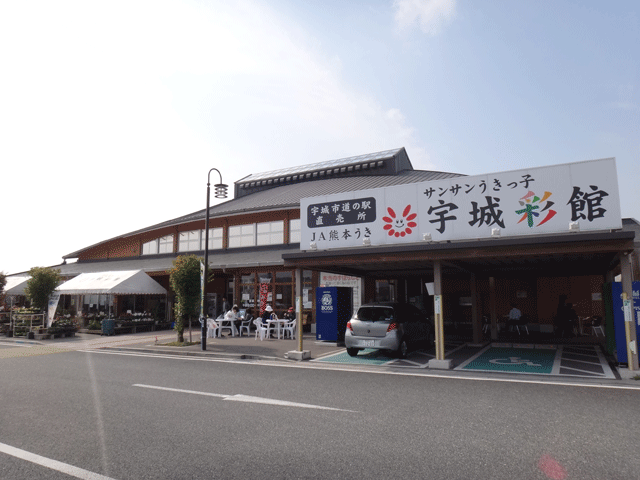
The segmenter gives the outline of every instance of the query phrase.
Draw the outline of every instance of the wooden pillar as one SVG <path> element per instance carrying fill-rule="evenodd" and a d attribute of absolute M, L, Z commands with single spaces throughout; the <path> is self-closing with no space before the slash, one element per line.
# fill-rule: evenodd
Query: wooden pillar
<path fill-rule="evenodd" d="M 490 305 L 491 327 L 491 340 L 498 340 L 498 321 L 496 308 L 496 293 L 495 280 L 494 276 L 489 278 L 490 298 Z"/>
<path fill-rule="evenodd" d="M 439 261 L 434 261 L 434 315 L 435 337 L 436 360 L 445 360 L 443 318 L 442 280 L 441 262 Z"/>
<path fill-rule="evenodd" d="M 296 267 L 295 274 L 295 305 L 297 324 L 298 346 L 298 351 L 302 353 L 303 347 L 303 315 L 302 306 L 303 274 L 302 269 Z"/>
<path fill-rule="evenodd" d="M 473 343 L 478 344 L 482 342 L 482 324 L 480 312 L 478 306 L 477 283 L 477 279 L 476 275 L 472 273 L 470 278 L 471 290 L 472 312 Z"/>

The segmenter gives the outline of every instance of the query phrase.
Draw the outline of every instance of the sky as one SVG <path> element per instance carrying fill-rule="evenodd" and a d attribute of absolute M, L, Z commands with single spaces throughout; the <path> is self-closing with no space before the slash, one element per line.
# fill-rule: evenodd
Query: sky
<path fill-rule="evenodd" d="M 250 174 L 404 147 L 415 169 L 446 171 L 473 175 L 604 158 L 616 157 L 622 217 L 640 217 L 640 1 L 395 0 L 302 2 L 294 0 L 191 1 L 187 0 L 33 1 L 0 2 L 0 206 L 3 211 L 0 234 L 0 271 L 10 274 L 62 263 L 63 256 L 89 245 L 205 208 L 207 172 L 216 167 L 228 185 Z"/>

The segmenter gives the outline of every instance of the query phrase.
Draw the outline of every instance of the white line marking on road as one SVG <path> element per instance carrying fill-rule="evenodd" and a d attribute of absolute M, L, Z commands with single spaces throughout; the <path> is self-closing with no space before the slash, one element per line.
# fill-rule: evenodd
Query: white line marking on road
<path fill-rule="evenodd" d="M 166 387 L 156 386 L 141 384 L 134 384 L 131 386 L 137 387 L 153 389 L 183 393 L 194 394 L 214 397 L 225 398 L 229 396 L 229 395 L 220 394 L 205 392 L 189 390 L 181 389 Z"/>
<path fill-rule="evenodd" d="M 43 466 L 52 470 L 55 470 L 71 476 L 85 480 L 115 480 L 109 477 L 51 459 L 4 444 L 0 442 L 0 452 L 33 463 Z"/>
<path fill-rule="evenodd" d="M 0 345 L 7 346 L 19 347 L 28 348 L 32 348 L 36 345 L 31 344 L 27 344 L 23 342 L 0 342 Z"/>
<path fill-rule="evenodd" d="M 600 373 L 587 370 L 584 370 L 572 367 L 563 366 L 562 369 L 568 371 L 580 372 L 575 374 L 576 375 L 587 374 L 591 376 L 598 377 L 604 377 L 605 375 L 604 373 Z M 570 373 L 564 373 L 568 375 L 573 375 Z"/>
<path fill-rule="evenodd" d="M 323 410 L 342 411 L 356 413 L 355 411 L 336 408 L 323 406 L 279 400 L 239 394 L 231 395 L 221 394 L 206 392 L 180 389 L 140 384 L 134 384 L 131 386 L 138 387 L 184 393 L 217 397 L 222 398 L 225 400 L 264 404 L 282 406 L 288 406 L 302 408 L 319 409 Z"/>
<path fill-rule="evenodd" d="M 263 367 L 297 368 L 334 371 L 339 372 L 408 376 L 442 379 L 494 382 L 531 384 L 591 388 L 640 391 L 640 386 L 630 385 L 574 383 L 555 381 L 550 379 L 540 380 L 524 379 L 509 377 L 503 378 L 460 375 L 452 375 L 447 373 L 407 371 L 399 371 L 377 370 L 376 367 L 357 365 L 318 363 L 289 363 L 277 361 L 253 361 L 181 356 L 177 355 L 164 355 L 118 352 L 111 352 L 103 350 L 85 350 L 81 352 L 90 353 L 159 358 L 187 361 L 204 361 L 218 363 L 230 363 Z"/>
<path fill-rule="evenodd" d="M 293 402 L 257 397 L 239 394 L 225 398 L 225 400 L 246 402 L 283 406 L 289 406 L 301 408 L 318 409 L 324 410 L 341 411 L 354 413 L 358 413 L 358 412 L 351 410 L 309 404 Z"/>

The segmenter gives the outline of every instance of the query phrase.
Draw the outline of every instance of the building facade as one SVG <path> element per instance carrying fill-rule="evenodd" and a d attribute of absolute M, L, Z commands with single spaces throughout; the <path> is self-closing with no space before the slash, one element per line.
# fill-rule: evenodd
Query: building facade
<path fill-rule="evenodd" d="M 471 189 L 469 177 L 457 173 L 414 170 L 404 148 L 250 175 L 234 183 L 234 199 L 209 207 L 209 268 L 214 277 L 206 288 L 211 315 L 220 313 L 222 300 L 259 313 L 261 302 L 268 301 L 279 314 L 295 304 L 297 295 L 302 300 L 304 326 L 309 330 L 315 322 L 315 288 L 330 278 L 360 279 L 357 303 L 371 300 L 411 302 L 430 315 L 437 315 L 426 285 L 436 282 L 445 324 L 466 328 L 475 341 L 482 337 L 482 316 L 491 318 L 493 336 L 511 303 L 516 302 L 534 328 L 544 332 L 554 332 L 554 315 L 560 295 L 568 295 L 580 316 L 605 315 L 600 293 L 604 284 L 629 269 L 628 276 L 638 278 L 637 254 L 639 225 L 634 219 L 621 219 L 617 227 L 589 228 L 584 220 L 581 230 L 571 230 L 568 221 L 565 232 L 551 230 L 531 235 L 505 235 L 506 227 L 496 234 L 496 226 L 487 221 L 482 235 L 443 236 L 445 220 L 450 212 L 438 207 L 453 204 L 437 197 L 440 185 L 455 183 L 462 189 Z M 168 273 L 176 256 L 187 254 L 204 255 L 206 210 L 199 211 L 108 239 L 64 256 L 65 264 L 57 267 L 67 279 L 84 272 L 142 269 L 171 292 Z M 417 197 L 431 191 L 434 203 L 428 207 L 433 221 L 422 219 L 422 229 L 408 232 L 413 227 L 393 225 L 396 216 L 414 222 L 404 205 L 377 216 L 391 216 L 384 234 L 404 241 L 398 242 L 367 242 L 364 228 L 351 230 L 346 243 L 334 236 L 336 248 L 330 245 L 332 233 L 308 228 L 310 202 L 319 198 L 374 198 L 380 192 L 413 192 Z M 115 310 L 147 307 L 144 299 L 116 299 Z M 167 305 L 153 307 L 171 316 L 171 293 Z M 295 271 L 302 275 L 302 291 L 295 291 Z M 483 220 L 486 210 L 476 210 L 476 221 Z M 84 298 L 79 308 L 96 303 Z M 473 207 L 458 209 L 473 216 Z M 305 236 L 316 232 L 317 238 Z"/>

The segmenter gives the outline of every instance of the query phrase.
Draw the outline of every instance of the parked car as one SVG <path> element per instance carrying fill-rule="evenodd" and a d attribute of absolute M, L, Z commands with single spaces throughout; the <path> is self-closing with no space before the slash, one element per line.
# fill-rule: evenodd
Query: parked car
<path fill-rule="evenodd" d="M 423 345 L 430 345 L 433 340 L 433 326 L 431 322 L 419 309 L 412 305 L 399 303 L 370 303 L 361 306 L 347 324 L 345 335 L 345 345 L 350 356 L 356 356 L 363 348 L 389 350 L 394 352 L 403 359 L 411 349 Z"/>

